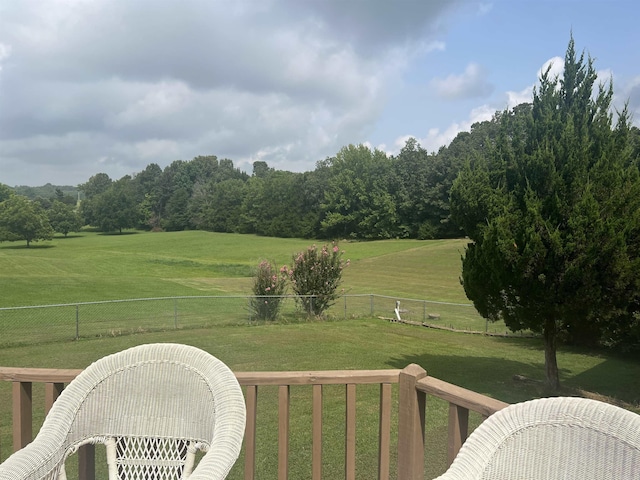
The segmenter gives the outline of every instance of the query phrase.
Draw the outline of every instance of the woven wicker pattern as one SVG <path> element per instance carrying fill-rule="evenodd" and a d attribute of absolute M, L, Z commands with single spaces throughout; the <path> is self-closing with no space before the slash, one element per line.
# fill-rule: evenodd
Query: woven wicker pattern
<path fill-rule="evenodd" d="M 204 351 L 191 346 L 172 344 L 150 344 L 136 347 L 102 358 L 91 365 L 67 386 L 53 406 L 35 440 L 0 465 L 0 480 L 35 479 L 65 479 L 64 460 L 82 445 L 101 443 L 106 445 L 109 480 L 164 479 L 224 479 L 239 455 L 245 427 L 245 407 L 242 391 L 234 375 L 224 363 Z M 195 458 L 198 450 L 207 452 L 193 470 Z"/>
<path fill-rule="evenodd" d="M 568 397 L 559 397 L 534 400 L 510 406 L 494 414 L 470 435 L 451 466 L 438 480 L 505 480 L 509 479 L 530 480 L 617 480 L 640 479 L 640 416 L 615 406 L 588 399 Z"/>

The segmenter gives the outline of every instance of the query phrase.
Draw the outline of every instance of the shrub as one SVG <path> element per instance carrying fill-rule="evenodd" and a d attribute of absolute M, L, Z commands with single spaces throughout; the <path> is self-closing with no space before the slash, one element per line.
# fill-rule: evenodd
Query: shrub
<path fill-rule="evenodd" d="M 286 289 L 286 283 L 288 275 L 286 266 L 281 268 L 278 272 L 276 265 L 268 261 L 261 261 L 256 270 L 253 286 L 253 296 L 249 303 L 250 312 L 252 319 L 273 321 L 277 318 Z"/>
<path fill-rule="evenodd" d="M 324 245 L 319 251 L 315 244 L 310 247 L 304 252 L 300 252 L 293 256 L 293 266 L 287 272 L 298 301 L 309 315 L 320 316 L 330 307 L 334 304 L 339 295 L 337 291 L 342 279 L 342 271 L 349 263 L 348 259 L 345 263 L 342 258 L 344 252 L 339 249 L 338 244 L 334 243 L 330 246 Z"/>

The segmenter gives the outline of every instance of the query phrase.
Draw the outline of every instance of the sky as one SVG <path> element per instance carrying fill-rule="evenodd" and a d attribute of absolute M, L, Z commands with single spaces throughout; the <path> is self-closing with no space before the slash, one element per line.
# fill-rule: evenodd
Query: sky
<path fill-rule="evenodd" d="M 363 143 L 396 155 L 411 136 L 429 151 L 436 151 L 476 122 L 490 119 L 494 113 L 530 100 L 541 71 L 550 65 L 554 73 L 562 73 L 563 58 L 572 33 L 577 51 L 591 55 L 601 82 L 614 81 L 614 106 L 620 110 L 627 102 L 635 125 L 640 126 L 640 3 L 635 0 L 234 0 L 0 0 L 0 182 L 9 185 L 78 185 L 98 173 L 105 173 L 115 180 L 141 171 L 152 162 L 163 168 L 172 162 L 209 154 L 233 160 L 234 165 L 251 174 L 254 161 L 264 161 L 274 169 L 301 172 L 315 169 L 316 162 L 336 154 L 345 145 Z"/>

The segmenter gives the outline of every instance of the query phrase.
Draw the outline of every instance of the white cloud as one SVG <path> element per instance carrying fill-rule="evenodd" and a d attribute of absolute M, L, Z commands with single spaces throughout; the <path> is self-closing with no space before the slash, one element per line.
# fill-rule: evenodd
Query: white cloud
<path fill-rule="evenodd" d="M 394 142 L 393 149 L 384 149 L 389 154 L 397 155 L 409 138 L 415 138 L 422 147 L 430 152 L 437 152 L 442 146 L 446 146 L 456 137 L 458 133 L 465 131 L 470 131 L 471 127 L 474 123 L 491 120 L 496 110 L 490 105 L 485 104 L 473 109 L 469 114 L 468 118 L 462 121 L 452 123 L 443 130 L 439 128 L 432 128 L 428 130 L 425 136 L 405 135 L 398 137 Z"/>
<path fill-rule="evenodd" d="M 510 109 L 520 104 L 533 102 L 533 92 L 534 88 L 538 83 L 544 73 L 549 72 L 549 79 L 561 78 L 564 71 L 564 58 L 556 56 L 546 60 L 536 74 L 536 82 L 529 85 L 519 91 L 507 91 L 504 95 L 506 98 L 504 108 Z"/>
<path fill-rule="evenodd" d="M 108 119 L 108 123 L 118 128 L 125 128 L 131 126 L 135 126 L 155 119 L 170 120 L 171 116 L 188 107 L 191 102 L 193 96 L 191 91 L 187 85 L 182 82 L 176 81 L 163 81 L 156 84 L 150 84 L 145 86 L 141 97 L 134 102 L 126 105 L 125 109 L 115 114 L 112 118 Z"/>
<path fill-rule="evenodd" d="M 11 54 L 12 49 L 11 45 L 0 42 L 0 72 L 2 69 L 2 62 L 8 58 Z"/>
<path fill-rule="evenodd" d="M 564 70 L 564 58 L 557 56 L 555 56 L 545 62 L 544 63 L 537 73 L 537 79 L 540 79 L 543 73 L 547 72 L 549 69 L 549 78 L 552 79 L 556 77 L 561 78 Z"/>
<path fill-rule="evenodd" d="M 441 96 L 448 99 L 470 98 L 477 97 L 485 97 L 491 94 L 494 88 L 492 84 L 487 79 L 488 75 L 485 68 L 475 63 L 470 63 L 462 74 L 458 75 L 452 74 L 443 79 L 437 78 L 432 81 L 432 85 L 436 88 L 437 93 Z"/>
<path fill-rule="evenodd" d="M 628 107 L 629 112 L 632 116 L 632 123 L 640 128 L 640 76 L 635 76 L 635 77 L 614 85 L 615 89 L 614 97 L 612 102 L 615 108 L 621 112 L 626 103 Z"/>
<path fill-rule="evenodd" d="M 505 94 L 507 98 L 506 104 L 506 108 L 510 109 L 520 104 L 525 103 L 531 103 L 533 98 L 533 87 L 535 86 L 531 85 L 518 92 L 516 91 L 507 91 Z"/>

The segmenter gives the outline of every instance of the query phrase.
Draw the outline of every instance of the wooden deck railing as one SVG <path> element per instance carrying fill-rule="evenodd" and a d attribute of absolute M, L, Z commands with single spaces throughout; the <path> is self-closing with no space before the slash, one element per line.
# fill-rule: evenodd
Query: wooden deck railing
<path fill-rule="evenodd" d="M 380 384 L 378 459 L 378 479 L 388 480 L 390 475 L 391 422 L 392 412 L 392 384 L 398 384 L 398 474 L 398 480 L 422 480 L 424 473 L 426 395 L 430 395 L 449 402 L 448 439 L 448 461 L 452 461 L 468 434 L 469 411 L 477 412 L 486 417 L 506 406 L 505 403 L 428 376 L 420 366 L 413 364 L 401 370 L 362 370 L 283 372 L 236 372 L 239 383 L 244 387 L 247 412 L 247 423 L 245 436 L 244 475 L 245 480 L 253 480 L 256 475 L 256 424 L 259 387 L 274 386 L 278 388 L 278 479 L 288 479 L 289 445 L 289 407 L 291 386 L 312 385 L 312 480 L 322 479 L 322 421 L 323 385 L 343 385 L 345 389 L 346 414 L 345 443 L 345 479 L 355 480 L 356 464 L 356 389 L 358 385 Z M 0 380 L 12 382 L 13 438 L 13 451 L 25 447 L 32 439 L 32 383 L 45 383 L 45 413 L 49 410 L 66 383 L 70 382 L 81 370 L 73 370 L 0 367 Z M 79 479 L 95 480 L 94 446 L 85 446 L 79 450 Z"/>

